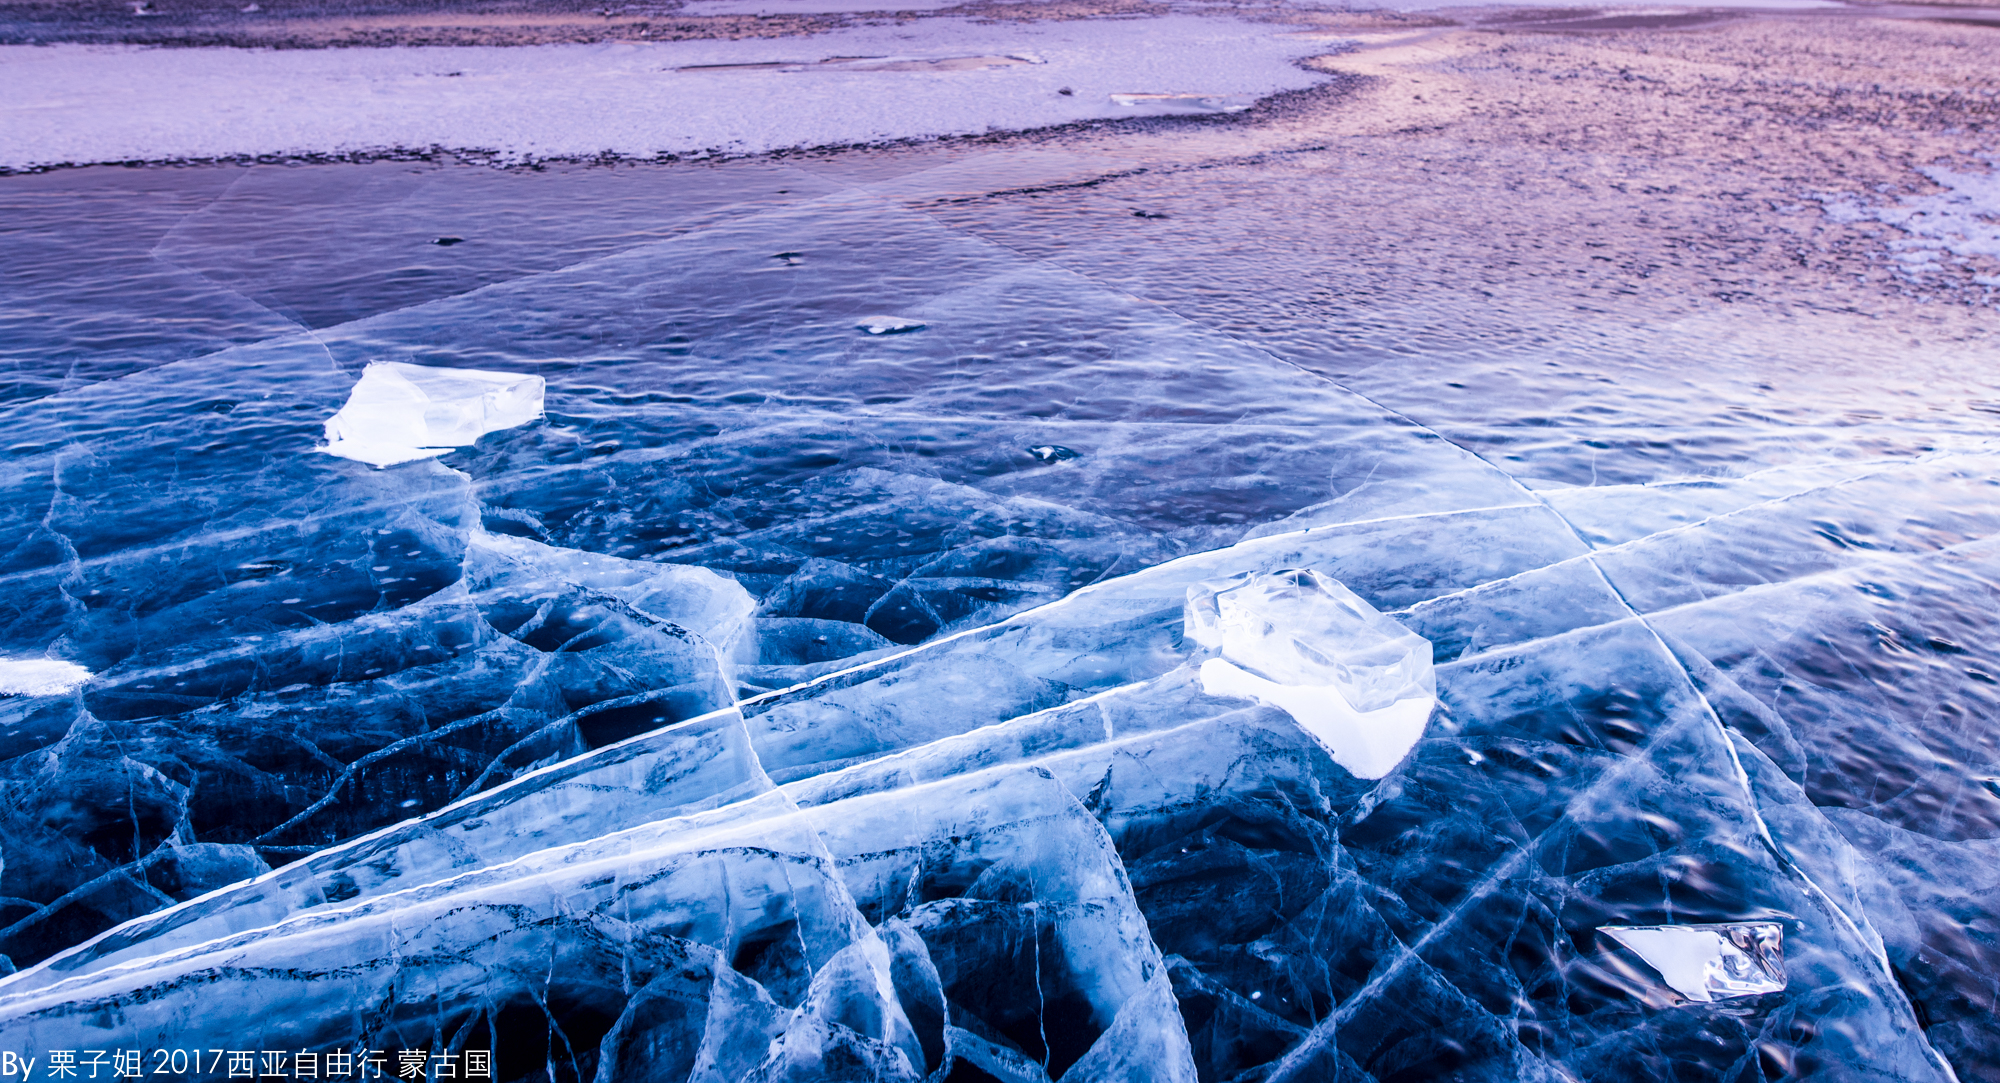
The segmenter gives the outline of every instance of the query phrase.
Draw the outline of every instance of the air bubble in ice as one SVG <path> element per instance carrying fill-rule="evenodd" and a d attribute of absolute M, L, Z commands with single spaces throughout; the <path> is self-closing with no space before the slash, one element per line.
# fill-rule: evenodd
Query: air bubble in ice
<path fill-rule="evenodd" d="M 1342 766 L 1359 778 L 1380 779 L 1396 766 L 1421 737 L 1437 698 L 1430 643 L 1382 614 L 1331 577 L 1311 569 L 1247 575 L 1188 587 L 1184 629 L 1189 640 L 1221 653 L 1201 665 L 1203 688 L 1208 695 L 1252 700 L 1284 710 Z"/>
<path fill-rule="evenodd" d="M 345 405 L 325 423 L 326 444 L 321 451 L 380 467 L 441 455 L 454 447 L 470 445 L 482 435 L 527 423 L 542 417 L 545 381 L 538 376 L 467 369 L 440 368 L 390 362 L 368 364 Z"/>
<path fill-rule="evenodd" d="M 862 318 L 856 326 L 872 335 L 914 332 L 925 328 L 926 324 L 920 321 L 899 317 L 877 315 Z"/>
<path fill-rule="evenodd" d="M 80 686 L 93 675 L 87 668 L 71 662 L 45 658 L 21 659 L 0 658 L 0 696 L 47 696 L 67 694 Z"/>
<path fill-rule="evenodd" d="M 1665 983 L 1690 1001 L 1705 1002 L 1782 991 L 1788 984 L 1783 964 L 1782 927 L 1775 923 L 1723 923 L 1651 926 L 1605 926 L 1597 930 L 1632 951 L 1659 972 Z"/>

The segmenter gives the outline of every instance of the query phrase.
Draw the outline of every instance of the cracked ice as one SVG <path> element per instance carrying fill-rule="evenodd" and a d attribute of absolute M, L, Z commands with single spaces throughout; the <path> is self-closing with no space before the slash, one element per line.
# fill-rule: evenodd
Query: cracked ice
<path fill-rule="evenodd" d="M 1880 601 L 1971 582 L 1994 562 L 1995 507 L 1970 497 L 1996 463 L 1991 447 L 1781 467 L 1677 484 L 1533 489 L 1405 417 L 1233 339 L 876 199 L 836 192 L 562 268 L 17 402 L 6 638 L 4 729 L 5 950 L 22 969 L 0 983 L 0 1031 L 29 1048 L 494 1049 L 499 1078 L 1169 1080 L 1644 1077 L 1772 1062 L 1868 1065 L 1867 1079 L 1948 1079 L 1899 982 L 1918 933 L 1885 909 L 1883 885 L 1977 865 L 1977 849 L 1911 830 L 1922 816 L 1986 816 L 1979 793 L 1879 719 L 1883 682 L 1796 684 L 1856 634 L 1894 645 L 1905 691 L 1961 675 L 1966 648 L 1901 629 Z M 1868 741 L 1902 778 L 1862 802 L 1863 772 L 1811 750 Z M 465 369 L 477 384 L 370 414 L 371 379 L 439 387 Z M 322 434 L 421 452 L 348 459 L 312 453 Z M 1941 730 L 1964 763 L 1978 763 L 1978 732 Z M 185 448 L 165 484 L 158 449 Z"/>

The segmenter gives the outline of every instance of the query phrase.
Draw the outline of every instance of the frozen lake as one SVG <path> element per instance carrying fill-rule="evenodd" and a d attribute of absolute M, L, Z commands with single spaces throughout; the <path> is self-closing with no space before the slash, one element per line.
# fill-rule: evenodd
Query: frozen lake
<path fill-rule="evenodd" d="M 509 170 L 425 161 L 107 168 L 0 177 L 5 553 L 0 572 L 0 948 L 22 972 L 0 982 L 0 1046 L 494 1053 L 496 1079 L 1993 1079 L 2000 909 L 1999 394 L 1992 375 L 1989 172 L 1966 157 L 1886 192 L 1854 176 L 1747 180 L 1718 137 L 1683 160 L 1431 116 L 1424 86 L 1373 129 L 1335 110 L 1355 84 L 1342 77 L 1240 124 L 1226 115 L 924 146 L 730 161 Z M 384 468 L 315 451 L 371 363 L 484 371 L 507 405 Z M 1359 722 L 1318 712 L 1333 688 L 1378 733 L 1396 703 L 1421 707 L 1407 741 L 1355 751 Z"/>

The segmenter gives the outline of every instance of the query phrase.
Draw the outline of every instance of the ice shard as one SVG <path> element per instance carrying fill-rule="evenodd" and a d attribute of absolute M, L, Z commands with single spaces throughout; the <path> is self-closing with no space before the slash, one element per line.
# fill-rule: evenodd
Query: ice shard
<path fill-rule="evenodd" d="M 1189 587 L 1185 633 L 1196 642 L 1220 653 L 1201 664 L 1202 687 L 1212 695 L 1255 700 L 1284 710 L 1328 750 L 1336 762 L 1361 778 L 1380 779 L 1405 757 L 1422 734 L 1438 698 L 1429 642 L 1383 615 L 1331 577 L 1311 568 L 1257 574 Z"/>
<path fill-rule="evenodd" d="M 1779 992 L 1787 987 L 1783 959 L 1783 927 L 1775 922 L 1642 926 L 1605 926 L 1597 930 L 1632 951 L 1659 972 L 1665 983 L 1690 1001 L 1705 1002 Z"/>
<path fill-rule="evenodd" d="M 921 321 L 908 318 L 888 315 L 876 315 L 861 318 L 855 326 L 871 335 L 896 334 L 912 332 L 924 329 L 927 325 Z"/>
<path fill-rule="evenodd" d="M 344 406 L 325 423 L 326 453 L 382 467 L 443 454 L 454 448 L 473 444 L 481 435 L 525 424 L 542 416 L 545 382 L 540 376 L 469 369 L 431 367 L 399 362 L 369 363 Z"/>

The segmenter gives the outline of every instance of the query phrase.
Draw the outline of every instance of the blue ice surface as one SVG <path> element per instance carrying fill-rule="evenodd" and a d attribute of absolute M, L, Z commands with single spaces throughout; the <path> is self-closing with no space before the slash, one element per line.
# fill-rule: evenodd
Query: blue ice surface
<path fill-rule="evenodd" d="M 494 1049 L 502 1079 L 1946 1079 L 1983 1078 L 1996 954 L 1991 607 L 1994 455 L 1977 449 L 1755 466 L 1736 476 L 1572 486 L 1524 483 L 1433 427 L 1264 348 L 819 172 L 752 167 L 554 177 L 578 203 L 561 221 L 464 210 L 504 175 L 333 167 L 149 174 L 76 188 L 12 177 L 44 262 L 11 275 L 0 656 L 67 659 L 95 675 L 75 694 L 0 698 L 0 947 L 22 971 L 0 982 L 0 1034 L 18 1048 Z M 1318 568 L 1432 643 L 1440 706 L 1410 757 L 1380 781 L 1353 777 L 1280 709 L 1204 694 L 1182 609 L 1194 584 L 1290 568 Z M 547 380 L 547 419 L 386 471 L 310 452 L 371 360 L 524 373 Z M 1783 927 L 1783 991 L 1691 1003 L 1599 927 L 1731 922 Z M 873 336 L 856 325 L 886 313 L 923 328 Z"/>

